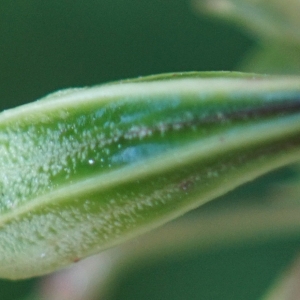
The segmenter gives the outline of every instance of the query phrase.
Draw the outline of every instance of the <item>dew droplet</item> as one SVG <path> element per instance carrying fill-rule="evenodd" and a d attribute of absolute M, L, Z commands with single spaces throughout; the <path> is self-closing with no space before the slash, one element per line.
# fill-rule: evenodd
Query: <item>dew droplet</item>
<path fill-rule="evenodd" d="M 92 165 L 96 162 L 92 159 L 89 159 L 88 162 L 91 166 Z"/>

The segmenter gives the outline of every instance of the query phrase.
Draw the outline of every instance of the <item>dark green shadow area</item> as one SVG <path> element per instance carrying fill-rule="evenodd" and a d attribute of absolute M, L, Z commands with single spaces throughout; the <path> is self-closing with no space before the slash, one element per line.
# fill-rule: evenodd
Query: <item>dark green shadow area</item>
<path fill-rule="evenodd" d="M 164 72 L 196 70 L 232 70 L 253 42 L 233 27 L 221 22 L 196 15 L 192 10 L 188 0 L 159 1 L 133 0 L 129 1 L 119 0 L 84 1 L 78 0 L 71 1 L 61 0 L 44 1 L 30 0 L 0 1 L 0 110 L 32 101 L 48 93 L 58 89 L 75 86 L 93 85 L 112 80 Z"/>
<path fill-rule="evenodd" d="M 139 267 L 132 268 L 123 276 L 112 299 L 117 300 L 125 300 L 129 299 L 142 300 L 160 300 L 164 299 L 181 300 L 197 300 L 201 299 L 210 300 L 255 300 L 262 296 L 266 290 L 281 273 L 292 260 L 299 251 L 300 243 L 300 239 L 296 241 L 284 240 L 265 244 L 253 245 L 244 245 L 239 247 L 222 249 L 217 249 L 204 253 L 191 252 L 179 258 L 174 258 L 170 257 L 163 260 L 143 264 Z"/>
<path fill-rule="evenodd" d="M 36 280 L 34 279 L 28 279 L 30 280 L 14 281 L 4 280 L 0 280 L 0 299 L 3 300 L 17 300 L 25 298 L 25 296 L 30 294 L 32 290 L 36 287 Z"/>

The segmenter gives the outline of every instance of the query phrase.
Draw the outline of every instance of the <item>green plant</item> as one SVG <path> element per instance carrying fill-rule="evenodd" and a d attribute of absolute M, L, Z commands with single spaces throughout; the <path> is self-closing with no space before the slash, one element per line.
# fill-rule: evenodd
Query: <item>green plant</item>
<path fill-rule="evenodd" d="M 3 277 L 16 278 L 39 275 L 76 261 L 89 254 L 114 245 L 128 238 L 157 226 L 245 182 L 273 169 L 299 160 L 299 139 L 300 123 L 299 110 L 300 78 L 290 76 L 271 76 L 237 73 L 176 73 L 124 81 L 93 88 L 62 91 L 49 96 L 39 102 L 3 113 L 1 118 L 2 136 L 2 169 L 10 170 L 2 174 L 2 224 L 1 239 L 2 259 L 0 271 Z M 269 210 L 264 212 L 271 223 L 278 222 L 277 232 L 295 227 L 296 221 L 287 224 L 277 218 L 284 210 L 274 213 Z M 189 242 L 179 239 L 175 247 L 189 247 Z M 270 227 L 260 224 L 257 234 Z M 130 248 L 125 251 L 131 257 L 137 251 Z M 257 216 L 258 212 L 249 210 L 246 216 Z M 196 226 L 194 221 L 187 231 Z M 293 219 L 290 210 L 287 218 Z"/>
<path fill-rule="evenodd" d="M 10 278 L 19 278 L 44 274 L 125 240 L 155 227 L 264 173 L 299 159 L 300 142 L 299 137 L 300 127 L 299 110 L 300 78 L 289 77 L 282 78 L 222 72 L 161 75 L 81 90 L 69 90 L 56 93 L 30 105 L 2 113 L 2 157 L 1 168 L 9 171 L 2 174 L 2 186 L 1 275 Z"/>

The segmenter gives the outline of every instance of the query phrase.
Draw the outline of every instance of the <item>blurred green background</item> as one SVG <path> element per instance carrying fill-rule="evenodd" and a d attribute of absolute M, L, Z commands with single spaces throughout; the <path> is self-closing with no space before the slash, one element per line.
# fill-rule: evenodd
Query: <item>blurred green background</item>
<path fill-rule="evenodd" d="M 0 91 L 1 109 L 15 106 L 35 99 L 55 90 L 67 87 L 93 85 L 112 80 L 164 72 L 195 70 L 232 70 L 243 54 L 253 42 L 233 28 L 206 18 L 200 18 L 192 10 L 188 0 L 176 0 L 168 1 L 154 0 L 150 1 L 142 0 L 96 0 L 80 1 L 54 0 L 48 1 L 26 0 L 0 0 L 0 50 L 1 86 Z"/>
<path fill-rule="evenodd" d="M 256 43 L 237 28 L 215 19 L 197 15 L 192 9 L 188 0 L 113 0 L 71 0 L 53 0 L 49 1 L 27 0 L 0 0 L 0 110 L 11 108 L 32 101 L 58 89 L 77 86 L 95 85 L 107 81 L 165 72 L 216 70 L 235 70 L 242 58 Z M 191 252 L 180 258 L 172 257 L 168 260 L 158 261 L 151 265 L 141 265 L 122 276 L 114 294 L 114 299 L 146 299 L 150 300 L 169 299 L 175 300 L 184 299 L 257 299 L 297 252 L 300 245 L 300 240 L 285 239 L 264 243 L 242 245 L 237 248 L 218 249 L 203 253 Z M 244 200 L 251 201 L 249 194 L 256 193 L 261 201 L 266 193 L 269 183 L 294 175 L 288 169 L 270 175 L 236 191 L 209 205 L 203 209 L 220 209 L 229 203 L 233 205 Z M 0 300 L 18 299 L 27 295 L 36 284 L 36 280 L 13 282 L 2 280 L 0 284 Z"/>

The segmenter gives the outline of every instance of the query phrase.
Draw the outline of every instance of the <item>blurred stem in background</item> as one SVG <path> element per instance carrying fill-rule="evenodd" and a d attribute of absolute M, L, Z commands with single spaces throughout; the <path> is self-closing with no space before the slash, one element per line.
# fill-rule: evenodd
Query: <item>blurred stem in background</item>
<path fill-rule="evenodd" d="M 300 278 L 300 256 L 298 256 L 294 263 L 288 269 L 276 282 L 275 284 L 262 300 L 296 300 L 300 299 L 300 284 L 299 286 Z"/>

